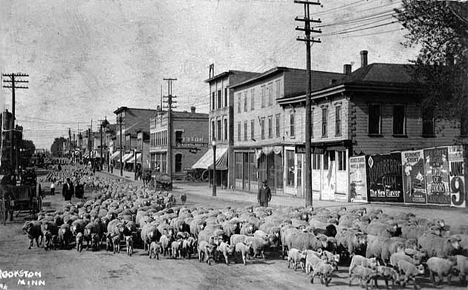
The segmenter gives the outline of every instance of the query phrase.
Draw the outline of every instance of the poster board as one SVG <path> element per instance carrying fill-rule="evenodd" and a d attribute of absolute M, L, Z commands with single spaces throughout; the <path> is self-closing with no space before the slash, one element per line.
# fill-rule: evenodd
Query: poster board
<path fill-rule="evenodd" d="M 366 156 L 366 166 L 368 178 L 368 193 L 369 201 L 374 202 L 399 202 L 403 203 L 404 199 L 403 197 L 402 174 L 401 152 L 389 154 Z"/>
<path fill-rule="evenodd" d="M 424 204 L 427 202 L 426 179 L 426 175 L 424 169 L 424 155 L 423 150 L 415 150 L 413 151 L 404 151 L 401 153 L 402 167 L 403 170 L 402 175 L 403 182 L 404 202 L 407 203 L 413 203 Z"/>
<path fill-rule="evenodd" d="M 425 166 L 424 166 L 426 173 L 427 202 L 429 204 L 447 205 L 451 205 L 449 189 L 449 176 L 448 147 L 441 147 L 437 148 L 424 149 Z"/>
<path fill-rule="evenodd" d="M 466 193 L 464 176 L 463 153 L 463 146 L 448 146 L 449 173 L 450 185 L 449 183 L 450 194 L 451 206 L 456 207 L 466 207 Z"/>
<path fill-rule="evenodd" d="M 367 191 L 367 186 L 366 163 L 366 156 L 358 156 L 356 157 L 349 157 L 349 180 L 350 188 L 349 193 L 350 191 L 349 201 L 354 202 L 368 202 Z"/>

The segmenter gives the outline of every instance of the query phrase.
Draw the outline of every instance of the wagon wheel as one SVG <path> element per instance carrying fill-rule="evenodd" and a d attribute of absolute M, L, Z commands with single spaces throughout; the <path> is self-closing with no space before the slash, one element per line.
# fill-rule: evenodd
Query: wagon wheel
<path fill-rule="evenodd" d="M 202 182 L 208 182 L 209 178 L 209 170 L 204 170 L 203 173 L 202 173 L 200 178 Z"/>

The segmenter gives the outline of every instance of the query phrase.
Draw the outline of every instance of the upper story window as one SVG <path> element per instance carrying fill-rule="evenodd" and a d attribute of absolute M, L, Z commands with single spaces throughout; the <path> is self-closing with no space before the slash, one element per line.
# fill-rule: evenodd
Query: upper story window
<path fill-rule="evenodd" d="M 217 100 L 218 104 L 217 108 L 221 108 L 222 106 L 222 91 L 220 90 L 218 90 L 218 96 Z"/>
<path fill-rule="evenodd" d="M 247 112 L 247 106 L 248 102 L 247 91 L 245 91 L 244 94 L 244 112 Z"/>
<path fill-rule="evenodd" d="M 269 83 L 268 86 L 268 105 L 271 106 L 273 105 L 273 83 Z"/>
<path fill-rule="evenodd" d="M 215 92 L 212 92 L 212 101 L 211 99 L 212 106 L 212 110 L 216 109 L 215 108 Z"/>
<path fill-rule="evenodd" d="M 281 80 L 277 80 L 276 83 L 276 99 L 279 99 L 281 96 Z"/>
<path fill-rule="evenodd" d="M 393 135 L 406 135 L 406 125 L 405 110 L 405 106 L 403 105 L 394 105 L 393 108 Z"/>
<path fill-rule="evenodd" d="M 212 140 L 216 139 L 215 138 L 215 120 L 212 120 L 211 136 Z"/>
<path fill-rule="evenodd" d="M 261 130 L 261 139 L 264 140 L 265 138 L 265 118 L 263 118 L 265 117 L 261 118 L 260 122 Z"/>
<path fill-rule="evenodd" d="M 238 108 L 237 112 L 240 113 L 241 113 L 241 93 L 238 93 L 237 96 L 237 108 Z"/>
<path fill-rule="evenodd" d="M 276 134 L 276 137 L 280 137 L 281 135 L 280 128 L 281 120 L 280 122 L 281 118 L 281 113 L 280 115 L 279 113 L 275 115 Z"/>
<path fill-rule="evenodd" d="M 228 131 L 227 120 L 225 117 L 224 122 L 224 140 L 227 140 L 228 138 Z"/>
<path fill-rule="evenodd" d="M 222 140 L 222 122 L 223 121 L 219 120 L 217 122 L 217 140 Z"/>
<path fill-rule="evenodd" d="M 184 132 L 180 130 L 176 130 L 175 133 L 175 140 L 176 144 L 178 143 L 182 143 L 183 137 L 182 138 L 183 133 Z"/>
<path fill-rule="evenodd" d="M 327 137 L 328 135 L 328 107 L 324 107 L 323 109 L 322 107 L 322 137 Z"/>
<path fill-rule="evenodd" d="M 342 134 L 342 113 L 341 106 L 336 106 L 335 109 L 335 135 L 337 136 L 341 136 Z"/>
<path fill-rule="evenodd" d="M 313 138 L 314 134 L 314 108 L 311 109 L 310 124 L 310 130 L 311 138 Z"/>
<path fill-rule="evenodd" d="M 273 138 L 273 116 L 269 116 L 268 119 L 268 138 Z"/>
<path fill-rule="evenodd" d="M 295 114 L 293 110 L 291 110 L 290 115 L 290 119 L 289 117 L 290 121 L 290 136 L 291 138 L 295 137 Z"/>
<path fill-rule="evenodd" d="M 250 125 L 251 123 L 251 139 L 254 140 L 255 138 L 254 139 L 255 135 L 255 120 L 251 120 Z"/>
<path fill-rule="evenodd" d="M 380 135 L 381 133 L 381 106 L 377 104 L 370 104 L 369 107 L 368 128 L 368 134 L 371 135 Z"/>
<path fill-rule="evenodd" d="M 244 121 L 244 141 L 245 141 L 249 140 L 247 139 L 248 133 L 248 122 L 246 121 Z"/>
<path fill-rule="evenodd" d="M 435 136 L 435 125 L 434 112 L 433 108 L 424 108 L 423 106 L 422 113 L 422 135 L 424 136 L 431 137 Z"/>
<path fill-rule="evenodd" d="M 264 108 L 265 106 L 265 91 L 266 89 L 264 85 L 262 86 L 261 87 L 261 108 Z"/>
<path fill-rule="evenodd" d="M 227 107 L 228 105 L 228 90 L 226 87 L 224 90 L 224 106 Z"/>
<path fill-rule="evenodd" d="M 237 133 L 238 137 L 237 140 L 240 141 L 241 141 L 241 122 L 238 122 L 237 126 L 238 128 Z"/>
<path fill-rule="evenodd" d="M 255 90 L 253 87 L 251 90 L 251 110 L 254 110 L 255 106 Z"/>

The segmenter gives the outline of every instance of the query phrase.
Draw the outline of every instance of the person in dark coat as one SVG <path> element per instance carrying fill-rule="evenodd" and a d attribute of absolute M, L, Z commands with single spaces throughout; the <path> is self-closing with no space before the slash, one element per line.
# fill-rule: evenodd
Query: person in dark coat
<path fill-rule="evenodd" d="M 74 193 L 74 188 L 72 183 L 70 179 L 71 178 L 67 178 L 67 182 L 63 185 L 62 193 L 64 197 L 65 201 L 71 201 L 71 199 Z"/>
<path fill-rule="evenodd" d="M 271 191 L 267 184 L 267 183 L 266 179 L 262 184 L 262 187 L 259 189 L 257 197 L 258 203 L 263 207 L 268 207 L 268 204 L 271 200 Z"/>

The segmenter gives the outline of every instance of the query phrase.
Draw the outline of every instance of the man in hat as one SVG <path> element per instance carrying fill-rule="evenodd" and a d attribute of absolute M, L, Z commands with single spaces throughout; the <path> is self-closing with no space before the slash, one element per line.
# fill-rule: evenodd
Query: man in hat
<path fill-rule="evenodd" d="M 72 183 L 69 177 L 65 180 L 67 181 L 63 186 L 62 193 L 64 197 L 65 201 L 71 202 L 71 199 L 74 193 L 74 188 Z"/>
<path fill-rule="evenodd" d="M 271 191 L 267 184 L 267 180 L 264 180 L 262 184 L 262 186 L 259 190 L 257 197 L 258 203 L 263 207 L 268 207 L 268 204 L 271 200 Z"/>

